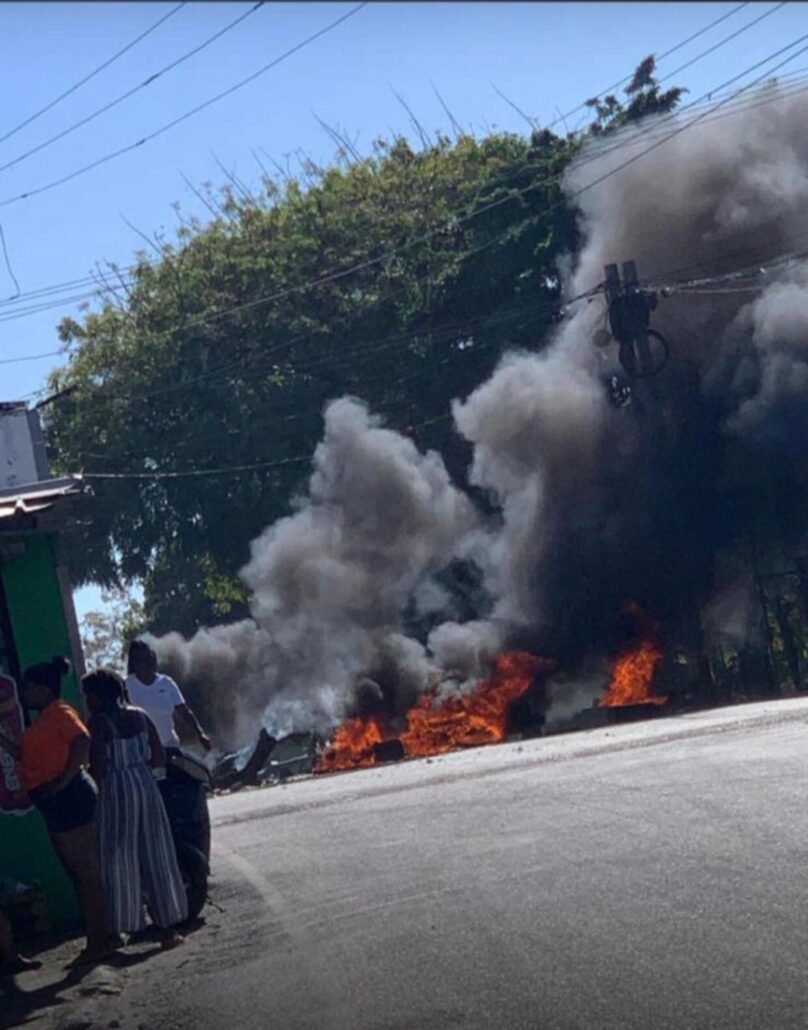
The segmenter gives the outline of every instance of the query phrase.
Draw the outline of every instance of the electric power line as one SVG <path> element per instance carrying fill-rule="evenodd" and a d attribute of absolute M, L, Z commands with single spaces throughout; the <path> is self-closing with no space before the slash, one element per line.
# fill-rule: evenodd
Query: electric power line
<path fill-rule="evenodd" d="M 182 330 L 192 325 L 211 321 L 242 311 L 246 311 L 295 293 L 303 292 L 342 278 L 357 271 L 375 266 L 398 255 L 399 250 L 389 254 L 368 260 L 350 268 L 326 275 L 310 283 L 291 287 L 219 312 L 187 320 L 185 324 L 176 328 Z M 803 47 L 755 80 L 732 93 L 708 111 L 697 116 L 656 141 L 649 147 L 635 154 L 620 164 L 574 192 L 567 200 L 576 198 L 642 158 L 669 140 L 674 138 L 704 119 L 709 113 L 725 105 L 806 51 L 808 47 Z M 808 38 L 806 34 L 719 85 L 718 89 L 724 89 L 758 68 L 791 49 Z M 241 364 L 239 359 L 194 379 L 150 392 L 149 396 L 154 396 L 195 385 Z M 456 223 L 478 215 L 538 187 L 535 183 L 482 207 L 461 219 L 455 219 Z M 408 242 L 405 249 L 436 234 L 437 230 Z M 292 341 L 285 341 L 262 353 L 262 358 L 273 351 L 289 346 Z M 641 133 L 630 141 L 633 146 L 643 137 Z M 550 205 L 545 213 L 552 211 L 559 205 L 560 201 Z M 609 153 L 626 145 L 622 143 L 605 151 Z M 592 160 L 604 157 L 604 151 L 600 150 Z M 492 241 L 488 241 L 480 249 L 490 246 Z M 93 397 L 99 397 L 99 391 L 94 391 Z M 692 104 L 681 110 L 687 110 Z M 173 333 L 176 329 L 165 332 Z M 667 120 L 675 119 L 674 115 Z M 693 103 L 698 103 L 703 97 Z"/>
<path fill-rule="evenodd" d="M 312 462 L 312 454 L 309 455 L 244 465 L 211 469 L 194 469 L 177 471 L 128 473 L 83 473 L 80 478 L 88 481 L 97 480 L 163 480 L 167 479 L 192 478 L 238 474 L 249 471 L 264 470 L 304 462 Z"/>
<path fill-rule="evenodd" d="M 744 2 L 735 6 L 728 12 L 713 21 L 704 27 L 655 58 L 657 64 L 723 22 L 749 5 L 749 2 Z M 588 107 L 589 103 L 585 101 L 569 111 L 561 115 L 548 124 L 547 128 L 550 129 Z M 622 78 L 610 86 L 595 95 L 592 99 L 597 100 L 611 93 L 632 80 L 634 73 Z"/>
<path fill-rule="evenodd" d="M 64 351 L 59 350 L 49 352 L 41 353 L 34 355 L 0 359 L 0 365 L 7 365 L 28 362 L 63 355 Z"/>
<path fill-rule="evenodd" d="M 0 226 L 0 244 L 2 248 L 3 255 L 8 273 L 14 284 L 16 291 L 9 299 L 12 300 L 20 296 L 20 285 L 17 279 L 12 266 L 6 241 L 5 233 L 1 224 Z"/>
<path fill-rule="evenodd" d="M 0 173 L 21 163 L 28 158 L 38 153 L 116 107 L 204 50 L 240 24 L 264 5 L 265 0 L 257 0 L 251 7 L 214 34 L 196 46 L 148 77 L 137 85 L 63 130 L 0 166 Z"/>
<path fill-rule="evenodd" d="M 31 189 L 14 197 L 0 201 L 0 207 L 19 202 L 55 188 L 68 182 L 116 158 L 132 152 L 144 144 L 153 140 L 215 103 L 248 84 L 306 45 L 325 33 L 336 27 L 343 21 L 349 18 L 368 4 L 366 0 L 333 23 L 296 46 L 243 80 L 223 91 L 134 143 L 121 148 L 101 157 L 90 163 L 42 186 Z M 668 51 L 663 56 L 667 56 L 682 46 L 696 38 L 710 28 L 724 20 L 734 12 L 730 13 L 718 19 L 685 41 Z M 691 64 L 706 56 L 706 52 L 691 60 Z M 738 31 L 745 31 L 751 24 Z M 747 5 L 741 4 L 736 10 Z M 558 122 L 552 122 L 550 128 Z M 775 12 L 771 11 L 766 14 Z"/>
<path fill-rule="evenodd" d="M 401 251 L 396 251 L 378 258 L 372 259 L 351 268 L 332 273 L 313 282 L 302 286 L 294 287 L 257 299 L 224 311 L 203 316 L 188 321 L 182 326 L 177 328 L 186 328 L 190 325 L 217 319 L 221 317 L 277 300 L 294 292 L 299 292 L 314 288 L 368 267 L 372 266 L 396 256 Z M 533 183 L 528 186 L 488 205 L 479 208 L 460 219 L 455 219 L 456 223 L 478 215 L 527 192 L 536 188 L 544 183 Z M 796 45 L 807 37 L 802 37 L 764 59 L 738 75 L 729 80 L 716 89 L 723 89 L 745 75 Z M 708 114 L 723 106 L 757 83 L 753 82 L 732 94 L 714 106 Z M 659 141 L 650 149 L 654 149 L 661 143 L 683 131 L 695 122 L 705 118 L 706 114 L 681 127 Z M 643 151 L 641 155 L 634 155 L 629 161 L 607 173 L 605 177 L 614 174 L 627 164 L 632 163 L 649 151 Z M 429 238 L 441 230 L 436 230 L 426 236 L 409 241 L 403 249 L 407 249 L 415 243 Z M 712 95 L 717 90 L 714 90 L 688 105 L 682 110 L 686 110 L 701 102 L 704 98 Z M 769 70 L 765 75 L 771 75 L 771 73 L 795 58 L 798 55 L 792 55 L 774 69 Z M 588 184 L 579 191 L 576 196 L 602 181 L 604 176 L 592 183 Z M 596 160 L 604 156 L 604 150 L 599 150 L 588 160 Z M 605 153 L 630 145 L 624 141 L 616 146 L 609 149 Z M 644 134 L 640 132 L 639 137 L 632 138 L 628 143 L 635 144 Z M 681 114 L 681 110 L 676 115 L 668 116 L 668 120 Z M 344 17 L 356 12 L 358 8 L 353 9 L 355 10 Z M 31 356 L 29 360 L 34 360 L 36 356 Z"/>
<path fill-rule="evenodd" d="M 7 316 L 0 315 L 0 322 L 14 320 L 18 317 L 24 317 L 31 314 L 37 314 L 55 308 L 60 307 L 64 304 L 82 301 L 96 296 L 107 287 L 96 287 L 92 292 L 77 295 L 73 297 L 56 300 L 42 305 L 10 312 Z M 33 355 L 29 355 L 8 359 L 0 363 L 15 363 L 42 360 L 53 357 L 63 355 L 65 351 L 50 351 Z M 244 306 L 239 306 L 234 309 L 227 309 L 221 312 L 215 312 L 207 316 L 203 316 L 193 321 L 197 324 L 203 323 L 241 311 Z M 682 292 L 684 288 L 684 284 L 665 285 L 659 286 L 657 282 L 651 283 L 651 281 L 642 283 L 645 285 Z M 277 299 L 275 294 L 268 298 L 260 298 L 250 303 L 256 306 L 267 302 L 271 299 Z M 781 93 L 764 102 L 773 102 L 783 98 Z M 220 367 L 223 372 L 233 367 L 232 362 Z M 172 330 L 167 330 L 166 333 L 174 332 L 183 327 L 179 326 Z M 286 341 L 288 347 L 298 340 Z M 706 124 L 717 119 L 704 119 Z M 491 243 L 497 243 L 500 238 L 495 238 Z M 208 373 L 204 378 L 205 380 L 212 373 Z M 183 388 L 191 384 L 181 384 Z M 659 135 L 657 132 L 648 135 Z M 613 151 L 620 147 L 612 147 Z M 597 157 L 603 156 L 600 152 Z M 756 103 L 750 106 L 758 106 Z M 714 278 L 708 281 L 716 281 Z M 201 380 L 194 380 L 195 383 Z M 175 389 L 180 387 L 171 387 Z"/>
<path fill-rule="evenodd" d="M 7 206 L 51 190 L 72 180 L 125 154 L 132 152 L 159 137 L 197 114 L 249 84 L 319 38 L 331 31 L 366 7 L 370 0 L 363 0 L 352 9 L 286 51 L 250 75 L 198 105 L 135 142 L 111 152 L 80 168 L 46 184 L 0 202 L 0 207 Z"/>
<path fill-rule="evenodd" d="M 49 111 L 112 64 L 181 10 L 187 3 L 181 2 L 160 18 L 147 29 L 76 83 L 42 108 L 19 123 L 0 137 L 0 143 L 3 143 L 44 114 Z"/>
<path fill-rule="evenodd" d="M 786 6 L 787 0 L 782 1 L 766 11 L 731 34 L 668 74 L 658 81 L 662 84 L 689 68 L 698 61 L 713 53 L 760 23 Z"/>
<path fill-rule="evenodd" d="M 677 44 L 672 48 L 660 55 L 657 60 L 661 60 L 695 39 L 717 25 L 733 15 L 743 8 L 749 5 L 747 3 L 742 3 L 729 12 L 715 20 L 691 36 Z M 85 277 L 84 279 L 76 280 L 71 280 L 64 284 L 57 284 L 51 287 L 45 287 L 37 291 L 32 291 L 29 293 L 23 294 L 18 298 L 14 300 L 20 300 L 29 298 L 34 298 L 35 296 L 51 294 L 57 292 L 61 292 L 61 287 L 72 288 L 77 285 L 92 284 L 97 287 L 97 280 L 93 277 Z M 163 72 L 176 65 L 176 63 L 180 63 L 188 57 L 197 52 L 202 48 L 206 46 L 216 38 L 233 27 L 241 20 L 254 11 L 260 4 L 256 5 L 234 22 L 230 24 L 220 31 L 217 35 L 206 41 L 198 47 L 181 58 L 173 65 L 169 65 Z M 751 26 L 754 23 L 748 23 L 739 30 L 731 35 L 720 41 L 717 46 L 723 45 L 723 43 L 734 37 Z M 698 55 L 692 60 L 691 64 L 705 56 L 708 53 L 713 51 L 711 47 L 709 51 L 705 51 Z M 139 266 L 136 265 L 129 268 L 125 268 L 117 271 L 123 274 L 128 274 Z M 93 296 L 98 292 L 98 287 L 91 292 L 81 299 Z M 687 106 L 689 108 L 695 107 L 700 101 Z M 714 95 L 718 91 L 713 91 L 713 93 L 706 95 L 709 97 Z M 0 306 L 9 303 L 0 300 Z M 149 82 L 154 80 L 154 76 L 145 81 Z M 514 172 L 512 169 L 508 174 L 509 178 Z M 64 302 L 68 303 L 72 302 L 72 298 Z M 780 98 L 773 97 L 771 102 Z M 765 13 L 773 13 L 773 10 Z M 493 182 L 491 186 L 496 185 Z M 42 310 L 47 310 L 43 308 Z"/>

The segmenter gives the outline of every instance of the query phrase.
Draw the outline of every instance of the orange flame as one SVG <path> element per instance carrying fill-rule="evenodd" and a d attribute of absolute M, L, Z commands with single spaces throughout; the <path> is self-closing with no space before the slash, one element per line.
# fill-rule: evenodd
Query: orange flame
<path fill-rule="evenodd" d="M 644 703 L 660 705 L 666 704 L 668 697 L 650 694 L 650 688 L 656 669 L 663 657 L 662 653 L 653 641 L 644 640 L 634 649 L 620 656 L 615 663 L 610 684 L 606 694 L 599 702 L 600 707 L 618 707 Z"/>
<path fill-rule="evenodd" d="M 467 747 L 500 742 L 506 735 L 508 713 L 512 705 L 529 689 L 538 673 L 549 669 L 553 663 L 525 652 L 512 652 L 497 656 L 491 678 L 481 683 L 470 694 L 451 697 L 439 704 L 429 695 L 422 696 L 407 715 L 407 729 L 400 738 L 408 756 L 422 757 L 446 752 L 458 747 Z"/>
<path fill-rule="evenodd" d="M 387 736 L 376 718 L 371 717 L 366 719 L 355 719 L 347 720 L 336 729 L 328 751 L 321 758 L 315 770 L 319 773 L 332 772 L 376 765 L 377 759 L 374 748 L 385 740 Z"/>
<path fill-rule="evenodd" d="M 460 747 L 470 747 L 502 741 L 506 734 L 508 713 L 512 705 L 529 689 L 538 673 L 549 670 L 554 662 L 523 652 L 512 652 L 497 656 L 490 679 L 481 683 L 470 694 L 450 697 L 440 703 L 433 695 L 423 695 L 407 714 L 407 729 L 398 736 L 407 757 L 423 757 L 444 753 Z M 392 738 L 394 734 L 385 734 L 377 718 L 348 720 L 337 729 L 329 749 L 316 768 L 317 773 L 371 766 L 378 762 L 374 746 Z"/>

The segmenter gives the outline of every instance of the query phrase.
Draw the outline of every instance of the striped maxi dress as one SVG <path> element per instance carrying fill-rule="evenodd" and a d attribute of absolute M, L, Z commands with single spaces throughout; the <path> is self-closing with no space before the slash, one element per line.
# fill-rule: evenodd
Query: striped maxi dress
<path fill-rule="evenodd" d="M 188 918 L 187 898 L 178 865 L 169 823 L 160 793 L 149 762 L 151 750 L 144 718 L 141 730 L 132 737 L 121 737 L 112 725 L 112 738 L 107 742 L 108 770 L 99 786 L 99 830 L 102 872 L 106 893 L 109 931 L 116 934 L 136 932 L 146 926 L 144 909 L 146 902 L 154 924 L 161 928 L 172 927 Z"/>

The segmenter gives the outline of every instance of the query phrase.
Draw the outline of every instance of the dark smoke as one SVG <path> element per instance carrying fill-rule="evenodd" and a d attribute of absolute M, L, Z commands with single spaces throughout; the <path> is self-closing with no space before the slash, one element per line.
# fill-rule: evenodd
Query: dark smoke
<path fill-rule="evenodd" d="M 400 709 L 425 689 L 433 666 L 421 644 L 402 635 L 402 611 L 409 599 L 428 587 L 431 576 L 452 560 L 477 521 L 469 501 L 453 487 L 439 454 L 420 454 L 411 441 L 381 426 L 360 401 L 345 398 L 329 403 L 325 413 L 325 435 L 314 456 L 308 496 L 296 513 L 273 524 L 251 545 L 252 558 L 241 574 L 252 593 L 251 620 L 199 632 L 189 643 L 175 633 L 155 642 L 161 659 L 193 690 L 204 690 L 204 700 L 225 738 L 237 740 L 254 732 L 255 722 L 263 717 L 270 732 L 277 736 L 299 729 L 328 730 L 356 706 L 356 692 L 364 676 L 386 670 L 385 685 L 392 683 L 391 709 Z"/>
<path fill-rule="evenodd" d="M 243 578 L 253 592 L 252 622 L 201 632 L 189 644 L 175 636 L 158 641 L 161 656 L 214 700 L 223 730 L 236 737 L 262 712 L 270 730 L 328 728 L 375 690 L 361 679 L 370 677 L 390 709 L 401 713 L 419 692 L 444 677 L 460 690 L 484 673 L 490 656 L 504 646 L 518 646 L 558 656 L 571 685 L 558 704 L 596 693 L 597 664 L 621 642 L 620 607 L 630 598 L 645 607 L 670 633 L 704 611 L 704 628 L 711 640 L 740 635 L 749 627 L 749 574 L 740 560 L 773 517 L 794 547 L 803 539 L 808 442 L 808 263 L 798 258 L 745 281 L 664 294 L 651 322 L 670 342 L 673 358 L 659 376 L 635 386 L 631 405 L 619 409 L 609 403 L 605 383 L 618 369 L 616 347 L 596 348 L 592 339 L 605 320 L 604 300 L 580 303 L 541 353 L 508 353 L 489 381 L 454 406 L 455 427 L 475 448 L 469 481 L 495 495 L 502 509 L 498 525 L 482 525 L 467 499 L 452 486 L 437 454 L 420 455 L 410 442 L 383 427 L 356 401 L 340 399 L 327 408 L 325 437 L 315 455 L 309 498 L 296 514 L 273 525 L 256 542 Z M 602 281 L 604 264 L 635 259 L 642 279 L 666 284 L 722 274 L 808 248 L 808 98 L 796 96 L 694 126 L 578 197 L 584 244 L 567 288 L 573 296 Z M 402 634 L 402 609 L 417 594 L 434 609 L 443 602 L 432 577 L 457 556 L 477 558 L 492 605 L 490 618 L 439 625 L 424 646 Z M 647 123 L 626 133 L 616 154 L 613 136 L 568 175 L 568 188 L 575 193 L 647 146 Z"/>

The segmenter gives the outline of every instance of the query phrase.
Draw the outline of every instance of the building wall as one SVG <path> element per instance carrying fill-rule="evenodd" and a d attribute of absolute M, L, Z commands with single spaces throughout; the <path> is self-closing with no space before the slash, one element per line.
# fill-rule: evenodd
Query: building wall
<path fill-rule="evenodd" d="M 44 533 L 15 538 L 15 545 L 24 540 L 25 549 L 7 548 L 0 556 L 0 570 L 20 671 L 35 663 L 48 660 L 56 655 L 70 655 L 72 649 L 57 570 L 56 542 L 53 536 Z M 45 891 L 53 924 L 64 926 L 76 919 L 78 912 L 72 888 L 52 848 L 40 816 L 35 811 L 24 815 L 0 814 L 0 877 L 13 877 L 24 883 L 39 883 Z M 76 674 L 72 672 L 64 681 L 63 698 L 81 710 L 80 694 Z"/>

